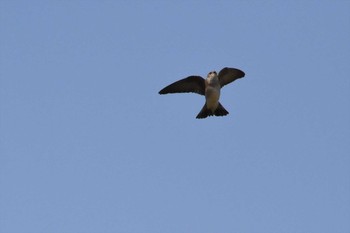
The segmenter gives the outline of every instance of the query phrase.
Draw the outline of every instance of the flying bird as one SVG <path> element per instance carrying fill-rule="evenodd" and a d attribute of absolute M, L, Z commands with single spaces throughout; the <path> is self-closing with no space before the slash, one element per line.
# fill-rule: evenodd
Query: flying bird
<path fill-rule="evenodd" d="M 206 118 L 206 117 L 215 115 L 216 116 L 224 116 L 230 113 L 219 103 L 219 101 L 221 88 L 226 85 L 236 80 L 245 76 L 244 72 L 238 69 L 225 67 L 218 73 L 214 71 L 209 72 L 206 79 L 205 79 L 200 76 L 190 76 L 173 83 L 160 90 L 158 94 L 179 93 L 186 93 L 190 92 L 199 94 L 205 96 L 206 101 L 203 107 L 199 113 L 196 117 L 198 119 Z"/>

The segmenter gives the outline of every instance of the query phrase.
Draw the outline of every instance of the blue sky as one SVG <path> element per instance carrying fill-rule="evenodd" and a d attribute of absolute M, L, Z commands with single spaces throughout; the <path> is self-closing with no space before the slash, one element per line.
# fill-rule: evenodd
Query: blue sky
<path fill-rule="evenodd" d="M 194 233 L 229 232 L 252 233 L 350 233 L 350 1 L 18 1 L 0 0 L 0 233 L 67 233 L 71 232 L 170 233 L 187 232 Z M 241 68 L 247 75 L 222 89 L 221 102 L 230 113 L 227 117 L 212 117 L 202 120 L 194 119 L 204 104 L 204 97 L 195 94 L 159 95 L 158 91 L 168 84 L 190 75 L 205 75 L 210 71 L 227 67 Z"/>

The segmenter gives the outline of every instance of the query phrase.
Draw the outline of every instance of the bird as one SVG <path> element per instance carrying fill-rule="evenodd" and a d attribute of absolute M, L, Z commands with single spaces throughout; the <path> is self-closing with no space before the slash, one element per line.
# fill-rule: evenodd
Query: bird
<path fill-rule="evenodd" d="M 196 117 L 197 119 L 201 119 L 206 118 L 209 116 L 225 116 L 230 113 L 223 107 L 219 101 L 220 97 L 221 88 L 230 83 L 245 76 L 245 74 L 242 70 L 234 68 L 225 67 L 217 73 L 216 71 L 210 71 L 205 79 L 200 76 L 193 75 L 175 82 L 167 86 L 158 92 L 159 94 L 180 93 L 196 93 L 205 96 L 205 103 L 203 107 Z"/>

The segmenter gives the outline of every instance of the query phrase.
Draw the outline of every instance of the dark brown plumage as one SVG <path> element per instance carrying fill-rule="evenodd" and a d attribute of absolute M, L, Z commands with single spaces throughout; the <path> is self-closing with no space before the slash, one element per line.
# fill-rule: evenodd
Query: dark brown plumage
<path fill-rule="evenodd" d="M 186 93 L 191 92 L 195 93 L 206 96 L 206 102 L 202 109 L 196 118 L 205 118 L 212 115 L 219 116 L 223 116 L 229 113 L 218 101 L 220 96 L 220 89 L 224 86 L 236 80 L 245 76 L 244 72 L 238 69 L 225 67 L 217 74 L 214 70 L 208 74 L 207 79 L 203 79 L 202 77 L 198 76 L 190 76 L 175 82 L 167 86 L 160 91 L 159 90 L 159 94 L 178 93 Z M 210 106 L 207 104 L 210 103 Z"/>

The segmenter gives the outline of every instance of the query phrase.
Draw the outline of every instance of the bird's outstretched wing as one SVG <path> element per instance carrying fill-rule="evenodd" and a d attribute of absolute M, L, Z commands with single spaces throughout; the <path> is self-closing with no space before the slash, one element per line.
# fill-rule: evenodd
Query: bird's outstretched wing
<path fill-rule="evenodd" d="M 221 87 L 230 83 L 236 80 L 237 79 L 241 78 L 245 76 L 245 73 L 242 71 L 238 69 L 225 67 L 219 72 L 218 76 L 220 83 Z"/>
<path fill-rule="evenodd" d="M 178 93 L 182 93 L 191 92 L 203 95 L 205 94 L 205 81 L 202 77 L 198 76 L 190 76 L 188 77 L 173 83 L 167 86 L 160 91 L 159 90 L 159 94 Z"/>

